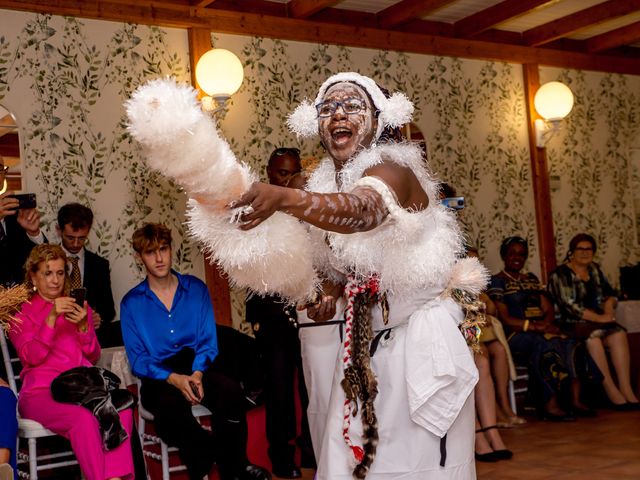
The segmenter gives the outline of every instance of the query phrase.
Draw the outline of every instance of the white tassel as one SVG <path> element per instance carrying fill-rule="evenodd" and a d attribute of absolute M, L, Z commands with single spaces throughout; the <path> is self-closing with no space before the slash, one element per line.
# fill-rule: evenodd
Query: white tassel
<path fill-rule="evenodd" d="M 317 113 L 315 108 L 310 101 L 305 100 L 288 116 L 287 123 L 288 128 L 299 137 L 311 137 L 318 134 L 318 130 Z"/>
<path fill-rule="evenodd" d="M 456 289 L 464 291 L 474 295 L 479 295 L 487 286 L 490 276 L 486 268 L 474 257 L 467 257 L 457 261 L 450 276 L 447 288 L 450 291 Z"/>
<path fill-rule="evenodd" d="M 395 92 L 390 98 L 386 100 L 386 107 L 381 112 L 380 119 L 384 124 L 394 128 L 399 127 L 411 121 L 412 119 L 414 108 L 413 104 L 405 94 L 400 92 Z"/>

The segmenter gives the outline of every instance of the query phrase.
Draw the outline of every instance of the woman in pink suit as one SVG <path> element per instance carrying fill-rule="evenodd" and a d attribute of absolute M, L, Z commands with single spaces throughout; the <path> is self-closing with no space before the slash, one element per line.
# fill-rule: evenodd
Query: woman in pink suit
<path fill-rule="evenodd" d="M 69 287 L 66 256 L 60 246 L 48 244 L 35 246 L 26 262 L 27 284 L 33 286 L 34 294 L 30 301 L 22 305 L 21 312 L 16 316 L 18 320 L 10 330 L 9 336 L 17 351 L 23 366 L 21 374 L 22 384 L 18 402 L 19 411 L 22 417 L 35 420 L 47 428 L 69 440 L 86 480 L 133 479 L 134 470 L 130 442 L 132 423 L 131 408 L 119 412 L 121 422 L 130 437 L 113 450 L 105 451 L 97 419 L 88 409 L 78 405 L 62 403 L 53 400 L 50 387 L 55 377 L 74 367 L 94 365 L 100 355 L 100 348 L 91 319 L 91 311 L 86 302 L 83 307 L 76 304 L 74 299 L 68 296 Z"/>

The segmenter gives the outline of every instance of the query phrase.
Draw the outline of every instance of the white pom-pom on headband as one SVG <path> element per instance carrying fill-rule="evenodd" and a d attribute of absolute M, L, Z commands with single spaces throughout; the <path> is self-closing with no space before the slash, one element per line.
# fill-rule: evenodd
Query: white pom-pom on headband
<path fill-rule="evenodd" d="M 317 112 L 314 106 L 321 103 L 329 87 L 337 83 L 346 82 L 355 83 L 361 87 L 368 93 L 376 108 L 380 113 L 378 119 L 378 126 L 376 134 L 376 139 L 380 137 L 385 127 L 398 127 L 411 121 L 414 108 L 413 104 L 404 93 L 396 92 L 388 99 L 375 81 L 370 78 L 355 72 L 342 72 L 329 77 L 321 86 L 313 105 L 307 100 L 303 101 L 288 117 L 287 124 L 291 131 L 299 137 L 311 137 L 318 134 Z"/>

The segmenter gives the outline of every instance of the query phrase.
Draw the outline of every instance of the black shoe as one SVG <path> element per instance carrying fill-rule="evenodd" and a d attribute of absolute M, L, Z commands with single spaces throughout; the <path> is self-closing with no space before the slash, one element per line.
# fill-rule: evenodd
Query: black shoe
<path fill-rule="evenodd" d="M 501 450 L 497 450 L 493 451 L 493 455 L 499 460 L 508 460 L 512 458 L 514 453 L 510 450 L 506 449 L 499 449 Z"/>
<path fill-rule="evenodd" d="M 300 469 L 294 462 L 290 462 L 292 463 L 282 465 L 274 464 L 272 468 L 272 473 L 276 476 L 281 478 L 290 479 L 301 478 L 302 474 Z"/>
<path fill-rule="evenodd" d="M 476 461 L 483 462 L 491 463 L 496 462 L 500 460 L 495 454 L 497 452 L 494 451 L 486 453 L 483 454 L 475 453 L 475 457 Z"/>
<path fill-rule="evenodd" d="M 240 480 L 271 480 L 272 477 L 268 470 L 253 464 L 248 464 L 244 469 L 240 476 Z"/>
<path fill-rule="evenodd" d="M 640 410 L 640 402 L 624 402 L 626 403 L 618 404 L 610 403 L 609 408 L 615 411 L 625 412 L 632 411 Z"/>

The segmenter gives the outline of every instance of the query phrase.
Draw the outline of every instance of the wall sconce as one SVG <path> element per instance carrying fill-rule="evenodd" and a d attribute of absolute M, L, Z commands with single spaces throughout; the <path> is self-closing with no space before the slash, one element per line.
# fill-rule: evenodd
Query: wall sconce
<path fill-rule="evenodd" d="M 534 100 L 535 109 L 542 118 L 536 119 L 535 122 L 536 144 L 538 148 L 544 148 L 549 139 L 559 131 L 561 120 L 567 116 L 573 108 L 574 98 L 572 91 L 567 86 L 560 82 L 553 81 L 544 84 L 538 90 L 535 95 Z"/>
<path fill-rule="evenodd" d="M 227 50 L 214 48 L 202 55 L 198 61 L 195 70 L 196 80 L 200 88 L 206 95 L 202 99 L 203 110 L 214 114 L 223 110 L 231 96 L 239 89 L 242 83 L 244 74 L 242 64 L 236 55 Z"/>

